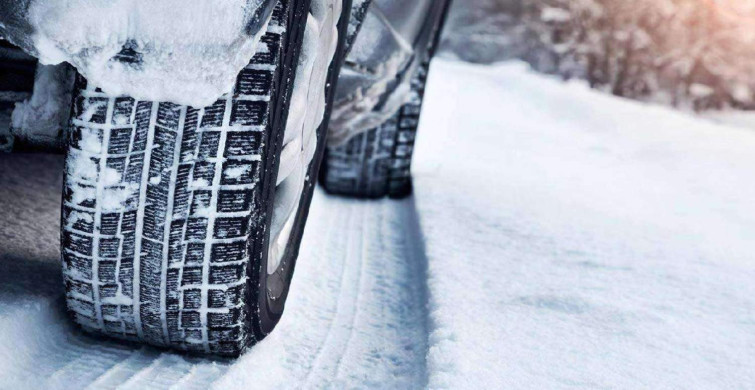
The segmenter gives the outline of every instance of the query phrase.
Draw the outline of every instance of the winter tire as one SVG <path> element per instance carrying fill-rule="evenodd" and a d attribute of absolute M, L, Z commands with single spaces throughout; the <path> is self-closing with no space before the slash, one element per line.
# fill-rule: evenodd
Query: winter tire
<path fill-rule="evenodd" d="M 354 136 L 344 145 L 327 149 L 324 163 L 320 173 L 320 180 L 327 192 L 335 194 L 368 198 L 379 198 L 387 195 L 394 198 L 400 198 L 410 195 L 412 190 L 410 167 L 418 124 L 427 73 L 427 64 L 423 64 L 412 82 L 411 100 L 407 103 L 392 117 L 380 126 Z"/>
<path fill-rule="evenodd" d="M 443 2 L 436 17 L 428 17 L 431 23 L 429 37 L 419 46 L 427 49 L 418 51 L 414 60 L 420 62 L 411 78 L 408 100 L 398 111 L 380 125 L 352 136 L 343 144 L 327 147 L 323 166 L 320 172 L 320 182 L 328 193 L 365 198 L 379 198 L 387 195 L 393 198 L 401 198 L 412 194 L 412 185 L 410 168 L 428 73 L 430 62 L 438 43 L 450 2 Z M 400 73 L 397 78 L 403 77 Z"/>
<path fill-rule="evenodd" d="M 260 50 L 238 76 L 234 91 L 202 109 L 162 102 L 139 101 L 125 96 L 109 96 L 79 76 L 76 83 L 71 126 L 69 133 L 63 203 L 62 252 L 68 309 L 77 324 L 91 332 L 190 352 L 234 356 L 272 331 L 282 315 L 313 191 L 313 181 L 321 160 L 332 90 L 340 67 L 348 15 L 350 0 L 279 0 L 262 41 L 269 50 Z M 300 172 L 281 163 L 293 142 L 287 130 L 292 124 L 315 123 L 314 134 L 318 135 Z M 318 113 L 287 109 L 297 101 L 297 89 L 308 91 L 315 86 L 322 87 L 322 104 Z M 321 43 L 333 50 L 323 52 L 318 46 L 304 44 L 312 26 L 339 32 Z M 298 120 L 306 112 L 310 119 L 320 113 L 322 121 Z"/>

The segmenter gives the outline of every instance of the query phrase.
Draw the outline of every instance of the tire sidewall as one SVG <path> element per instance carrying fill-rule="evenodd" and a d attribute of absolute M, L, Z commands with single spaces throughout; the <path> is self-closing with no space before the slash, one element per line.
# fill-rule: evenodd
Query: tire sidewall
<path fill-rule="evenodd" d="M 317 147 L 315 155 L 308 167 L 308 176 L 297 210 L 291 235 L 277 272 L 281 272 L 284 285 L 281 296 L 271 299 L 268 293 L 267 267 L 270 225 L 272 220 L 274 192 L 281 149 L 281 143 L 287 117 L 287 105 L 293 89 L 293 79 L 300 50 L 300 43 L 303 37 L 304 23 L 294 26 L 299 30 L 292 34 L 294 45 L 289 56 L 284 54 L 285 65 L 283 72 L 287 77 L 281 80 L 289 81 L 285 85 L 279 81 L 279 87 L 284 86 L 286 90 L 278 95 L 276 111 L 276 117 L 279 121 L 274 125 L 277 129 L 271 136 L 272 140 L 271 163 L 264 171 L 266 178 L 263 184 L 263 192 L 266 196 L 266 223 L 260 234 L 265 235 L 263 240 L 254 240 L 262 246 L 252 252 L 259 255 L 258 260 L 251 263 L 257 265 L 250 275 L 253 284 L 249 290 L 255 292 L 256 305 L 248 305 L 252 308 L 257 307 L 257 313 L 251 313 L 250 317 L 256 319 L 253 329 L 258 340 L 263 338 L 273 330 L 282 316 L 290 287 L 309 210 L 314 191 L 317 174 L 322 161 L 326 142 L 326 133 L 336 85 L 344 57 L 345 40 L 352 0 L 342 0 L 342 13 L 338 23 L 339 40 L 334 58 L 328 70 L 328 81 L 326 85 L 326 108 L 324 118 L 317 130 Z M 293 25 L 302 19 L 301 11 L 308 15 L 310 0 L 302 0 L 293 11 Z"/>

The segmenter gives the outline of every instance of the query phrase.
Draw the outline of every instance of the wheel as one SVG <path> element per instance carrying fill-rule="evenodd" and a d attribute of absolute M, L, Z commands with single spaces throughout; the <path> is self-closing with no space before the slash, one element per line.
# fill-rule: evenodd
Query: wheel
<path fill-rule="evenodd" d="M 75 322 L 87 331 L 190 352 L 235 356 L 271 332 L 282 316 L 313 191 L 314 179 L 322 156 L 328 113 L 342 58 L 344 39 L 350 0 L 280 0 L 262 39 L 268 50 L 260 50 L 238 76 L 234 91 L 201 109 L 164 102 L 138 101 L 129 97 L 107 95 L 81 77 L 77 79 L 69 137 L 63 200 L 62 250 L 67 306 Z"/>
<path fill-rule="evenodd" d="M 420 34 L 415 43 L 416 47 L 409 64 L 399 68 L 398 74 L 389 75 L 396 79 L 408 79 L 409 91 L 405 102 L 387 116 L 381 117 L 381 113 L 368 115 L 379 119 L 378 124 L 361 131 L 347 128 L 354 122 L 350 117 L 344 120 L 335 117 L 330 130 L 330 141 L 325 153 L 325 160 L 320 173 L 320 182 L 328 193 L 365 198 L 379 198 L 385 196 L 400 198 L 410 195 L 412 191 L 410 167 L 429 68 L 430 61 L 437 46 L 449 3 L 440 1 L 428 16 L 426 32 Z M 389 94 L 400 95 L 401 86 L 378 89 L 384 94 L 376 101 L 375 111 L 384 110 L 392 104 L 385 103 L 393 98 Z M 365 66 L 349 58 L 346 67 L 356 73 L 364 73 Z M 356 112 L 363 117 L 361 102 L 357 101 L 354 105 L 343 110 Z M 345 100 L 357 100 L 370 93 L 349 93 Z M 382 14 L 382 20 L 388 20 L 386 16 Z M 343 133 L 349 133 L 349 137 L 344 137 Z M 396 47 L 406 47 L 405 43 Z M 364 20 L 363 12 L 360 19 Z"/>
<path fill-rule="evenodd" d="M 395 198 L 406 197 L 412 193 L 412 186 L 410 168 L 421 108 L 428 68 L 426 63 L 419 69 L 412 83 L 410 101 L 402 106 L 399 111 L 382 124 L 352 137 L 343 145 L 327 148 L 324 163 L 320 173 L 320 181 L 327 192 L 340 195 L 369 198 L 378 198 L 388 196 Z"/>

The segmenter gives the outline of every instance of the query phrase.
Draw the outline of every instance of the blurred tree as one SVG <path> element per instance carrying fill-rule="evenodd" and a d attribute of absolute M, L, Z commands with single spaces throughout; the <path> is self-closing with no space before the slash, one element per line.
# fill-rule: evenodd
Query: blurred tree
<path fill-rule="evenodd" d="M 528 62 L 535 70 L 559 75 L 565 78 L 584 78 L 593 86 L 620 96 L 664 101 L 676 105 L 688 105 L 697 110 L 732 107 L 754 110 L 755 63 L 755 0 L 457 0 L 445 45 L 464 59 L 481 62 L 518 58 Z"/>

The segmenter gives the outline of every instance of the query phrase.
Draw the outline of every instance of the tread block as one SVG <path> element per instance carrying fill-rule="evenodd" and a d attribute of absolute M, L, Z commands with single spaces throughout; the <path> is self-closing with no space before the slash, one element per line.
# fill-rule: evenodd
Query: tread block
<path fill-rule="evenodd" d="M 230 160 L 223 162 L 222 171 L 221 185 L 234 185 L 253 184 L 259 175 L 258 170 L 259 162 L 255 161 L 249 161 Z"/>
<path fill-rule="evenodd" d="M 236 265 L 210 266 L 209 283 L 212 284 L 231 284 L 243 279 L 245 275 L 245 266 L 236 264 Z"/>
<path fill-rule="evenodd" d="M 93 299 L 93 294 L 92 285 L 89 283 L 76 280 L 68 280 L 66 284 L 67 291 L 86 298 L 90 300 Z"/>
<path fill-rule="evenodd" d="M 102 130 L 98 129 L 87 128 L 79 126 L 73 126 L 69 134 L 69 148 L 79 151 L 86 151 L 92 153 L 100 153 L 104 135 Z"/>
<path fill-rule="evenodd" d="M 208 314 L 208 324 L 210 328 L 221 328 L 226 327 L 230 324 L 234 324 L 238 322 L 241 317 L 241 310 L 237 308 L 233 308 L 235 309 L 230 309 L 228 313 L 218 313 L 212 312 Z"/>
<path fill-rule="evenodd" d="M 212 191 L 208 190 L 198 190 L 193 192 L 193 200 L 190 211 L 191 215 L 199 215 L 203 216 L 208 213 L 205 211 L 210 209 L 212 197 Z"/>
<path fill-rule="evenodd" d="M 220 99 L 210 106 L 205 108 L 204 109 L 201 116 L 201 127 L 205 128 L 216 127 L 221 127 L 225 110 L 226 102 L 224 99 Z"/>
<path fill-rule="evenodd" d="M 93 242 L 91 237 L 83 235 L 68 231 L 63 231 L 63 245 L 64 247 L 81 255 L 88 256 L 92 256 L 92 246 Z"/>
<path fill-rule="evenodd" d="M 243 237 L 249 234 L 250 219 L 249 215 L 244 217 L 231 217 L 219 218 L 215 220 L 214 234 L 214 238 L 219 239 L 236 238 Z"/>
<path fill-rule="evenodd" d="M 185 240 L 205 240 L 207 233 L 208 219 L 203 217 L 196 218 L 190 218 L 187 223 L 186 231 L 185 236 Z M 188 244 L 191 246 L 195 244 Z"/>
<path fill-rule="evenodd" d="M 259 155 L 261 152 L 260 148 L 262 144 L 262 132 L 256 131 L 240 131 L 238 132 L 230 132 L 227 136 L 225 148 L 225 157 L 240 156 L 246 156 Z"/>
<path fill-rule="evenodd" d="M 108 154 L 127 154 L 129 151 L 132 135 L 133 130 L 130 128 L 117 128 L 110 131 L 110 138 L 108 148 Z"/>
<path fill-rule="evenodd" d="M 121 244 L 121 239 L 117 237 L 106 238 L 100 238 L 99 247 L 99 257 L 104 259 L 105 258 L 114 259 L 118 258 Z"/>
<path fill-rule="evenodd" d="M 266 124 L 268 107 L 268 103 L 264 101 L 251 101 L 242 100 L 234 102 L 231 113 L 231 126 L 261 126 Z"/>
<path fill-rule="evenodd" d="M 245 240 L 238 240 L 238 241 L 227 243 L 219 243 L 213 244 L 211 252 L 211 262 L 215 263 L 236 262 L 244 260 L 248 254 L 247 252 L 248 244 Z M 211 273 L 211 280 L 212 278 L 212 271 Z"/>
<path fill-rule="evenodd" d="M 97 271 L 98 278 L 99 283 L 116 283 L 116 275 L 117 267 L 115 261 L 98 261 L 98 273 Z"/>
<path fill-rule="evenodd" d="M 181 112 L 183 109 L 183 107 L 179 105 L 173 103 L 161 102 L 158 106 L 158 111 L 157 115 L 156 124 L 170 130 L 177 131 L 179 127 L 179 123 L 181 118 Z"/>
<path fill-rule="evenodd" d="M 183 309 L 198 309 L 202 307 L 202 295 L 201 290 L 197 289 L 188 289 L 184 290 L 183 297 Z"/>
<path fill-rule="evenodd" d="M 198 158 L 203 159 L 212 158 L 217 155 L 221 133 L 220 131 L 205 131 L 201 133 L 199 148 Z"/>
<path fill-rule="evenodd" d="M 87 233 L 93 233 L 94 229 L 94 212 L 74 209 L 68 206 L 63 206 L 63 216 L 68 222 L 64 229 L 72 230 Z"/>
<path fill-rule="evenodd" d="M 98 287 L 99 291 L 99 295 L 101 299 L 106 298 L 115 298 L 117 294 L 118 290 L 118 284 L 109 284 L 107 285 L 102 285 Z M 116 306 L 103 306 L 103 315 L 115 315 L 116 310 Z M 110 307 L 112 309 L 112 313 L 105 313 L 104 311 L 106 307 Z"/>
<path fill-rule="evenodd" d="M 115 99 L 113 113 L 111 121 L 111 125 L 126 126 L 131 125 L 133 121 L 132 116 L 134 112 L 135 104 L 135 99 L 128 97 L 119 97 Z M 130 141 L 130 135 L 129 138 Z"/>
<path fill-rule="evenodd" d="M 102 97 L 80 97 L 76 99 L 74 107 L 76 117 L 81 117 L 94 124 L 106 124 L 108 105 L 110 99 Z"/>
<path fill-rule="evenodd" d="M 181 322 L 181 327 L 188 328 L 197 328 L 202 326 L 200 312 L 196 311 L 185 310 L 181 312 L 180 318 Z"/>
<path fill-rule="evenodd" d="M 193 173 L 193 183 L 190 184 L 193 186 L 203 186 L 201 187 L 209 186 L 213 182 L 215 174 L 216 167 L 216 163 L 205 161 L 200 161 L 195 163 Z"/>
<path fill-rule="evenodd" d="M 100 234 L 105 235 L 116 235 L 118 232 L 118 228 L 121 222 L 121 213 L 104 213 L 101 215 L 100 228 Z M 92 219 L 94 219 L 94 213 L 92 213 Z"/>
<path fill-rule="evenodd" d="M 214 341 L 235 340 L 241 337 L 242 333 L 241 328 L 238 326 L 228 328 L 211 328 L 208 332 L 208 336 L 209 340 Z"/>
<path fill-rule="evenodd" d="M 181 284 L 184 286 L 196 286 L 202 284 L 202 267 L 184 267 L 182 277 Z"/>
<path fill-rule="evenodd" d="M 242 190 L 223 190 L 219 192 L 218 208 L 218 212 L 226 213 L 247 211 L 250 210 L 253 203 L 254 195 L 252 191 Z"/>
<path fill-rule="evenodd" d="M 197 243 L 193 242 L 186 245 L 185 265 L 200 265 L 204 263 L 205 251 L 205 243 Z M 183 270 L 186 272 L 186 269 Z M 186 275 L 183 276 L 186 277 Z"/>
<path fill-rule="evenodd" d="M 238 95 L 252 95 L 265 96 L 271 93 L 273 75 L 271 71 L 245 68 L 241 72 L 236 82 L 235 93 Z"/>
<path fill-rule="evenodd" d="M 241 304 L 243 295 L 243 289 L 239 286 L 233 286 L 235 287 L 230 287 L 225 290 L 208 290 L 208 307 L 213 308 L 233 307 Z"/>

